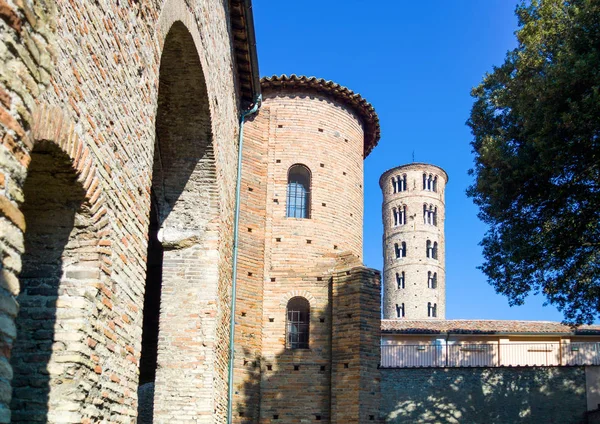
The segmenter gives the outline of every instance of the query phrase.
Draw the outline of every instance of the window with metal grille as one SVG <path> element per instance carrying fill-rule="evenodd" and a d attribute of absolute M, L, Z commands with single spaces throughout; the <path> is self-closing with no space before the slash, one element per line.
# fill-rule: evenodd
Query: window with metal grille
<path fill-rule="evenodd" d="M 286 216 L 294 218 L 310 218 L 311 207 L 310 200 L 311 172 L 306 166 L 299 164 L 291 166 L 288 172 L 287 201 L 287 205 Z"/>
<path fill-rule="evenodd" d="M 304 297 L 295 297 L 290 299 L 287 305 L 286 346 L 289 349 L 307 349 L 309 346 L 309 330 L 310 304 Z"/>

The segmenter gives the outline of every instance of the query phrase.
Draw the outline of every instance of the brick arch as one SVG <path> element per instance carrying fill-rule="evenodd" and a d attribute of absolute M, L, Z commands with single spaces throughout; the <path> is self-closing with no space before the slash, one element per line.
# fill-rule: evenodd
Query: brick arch
<path fill-rule="evenodd" d="M 106 200 L 101 187 L 99 175 L 91 153 L 91 149 L 83 143 L 75 129 L 75 124 L 64 114 L 60 108 L 47 105 L 40 105 L 33 111 L 33 122 L 29 140 L 30 153 L 34 149 L 37 143 L 45 142 L 54 144 L 71 159 L 73 169 L 77 176 L 77 180 L 86 192 L 85 196 L 93 217 L 93 223 L 98 232 L 100 250 L 103 260 L 101 271 L 106 277 L 110 277 L 112 270 L 111 252 L 108 248 L 111 244 L 111 230 L 110 221 L 105 218 L 107 211 Z"/>
<path fill-rule="evenodd" d="M 21 307 L 16 318 L 17 336 L 12 353 L 11 364 L 14 371 L 12 409 L 12 422 L 41 423 L 53 420 L 53 416 L 60 414 L 59 404 L 71 403 L 71 419 L 83 421 L 93 413 L 85 409 L 102 391 L 102 386 L 107 383 L 108 376 L 101 374 L 100 360 L 101 352 L 111 345 L 115 337 L 107 329 L 116 317 L 112 307 L 111 262 L 111 230 L 109 221 L 106 217 L 106 204 L 92 152 L 75 132 L 75 126 L 59 108 L 41 105 L 34 111 L 32 129 L 28 139 L 29 157 L 23 188 L 25 200 L 21 206 L 24 222 L 24 252 L 21 256 L 22 268 L 19 277 L 19 292 L 17 301 Z M 39 366 L 31 367 L 31 362 L 36 362 Z"/>
<path fill-rule="evenodd" d="M 280 301 L 280 305 L 284 310 L 287 306 L 289 300 L 295 297 L 302 297 L 306 299 L 309 303 L 312 310 L 316 305 L 316 300 L 310 292 L 306 290 L 294 290 L 289 292 L 282 296 Z"/>

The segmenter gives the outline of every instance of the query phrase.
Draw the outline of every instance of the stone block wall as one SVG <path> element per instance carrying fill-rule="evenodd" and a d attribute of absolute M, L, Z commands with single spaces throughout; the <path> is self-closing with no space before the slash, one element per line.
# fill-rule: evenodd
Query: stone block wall
<path fill-rule="evenodd" d="M 187 371 L 163 369 L 171 400 L 184 397 L 194 405 L 202 405 L 202 415 L 194 408 L 183 411 L 176 402 L 156 404 L 155 422 L 223 422 L 226 402 L 227 349 L 231 270 L 231 239 L 235 178 L 236 140 L 239 99 L 235 79 L 227 4 L 219 1 L 193 2 L 170 0 L 161 3 L 135 2 L 72 2 L 0 0 L 0 222 L 1 278 L 0 303 L 0 366 L 0 422 L 9 422 L 12 370 L 8 362 L 19 325 L 24 336 L 30 320 L 54 314 L 57 320 L 50 330 L 58 335 L 51 358 L 37 370 L 78 388 L 69 392 L 70 402 L 54 405 L 38 420 L 52 422 L 135 422 L 142 330 L 143 301 L 159 88 L 163 47 L 175 21 L 185 28 L 194 48 L 185 52 L 195 56 L 206 85 L 203 101 L 208 115 L 213 171 L 206 173 L 214 182 L 208 207 L 211 221 L 197 230 L 207 238 L 191 240 L 181 266 L 188 302 L 205 306 L 185 318 L 187 336 L 167 332 L 172 327 L 164 326 L 162 342 L 169 352 L 191 350 L 203 352 Z M 39 310 L 41 290 L 25 290 L 20 301 L 26 320 L 14 327 L 19 289 L 18 275 L 28 262 L 22 255 L 28 243 L 35 245 L 35 224 L 28 236 L 26 211 L 35 210 L 27 205 L 37 194 L 25 196 L 28 172 L 41 141 L 53 144 L 65 155 L 75 194 L 79 186 L 85 196 L 69 204 L 75 215 L 72 231 L 65 230 L 65 251 L 51 261 L 56 270 L 56 260 L 69 265 L 56 280 L 58 297 L 49 291 L 45 310 Z M 207 186 L 193 178 L 186 188 L 190 196 Z M 179 292 L 164 309 L 182 311 Z M 20 390 L 28 395 L 28 373 L 19 373 Z M 19 409 L 14 417 L 29 422 L 37 421 Z M 45 389 L 51 397 L 61 395 L 50 381 Z M 79 319 L 89 323 L 77 331 L 69 331 Z M 181 211 L 197 204 L 182 197 Z M 170 262 L 173 274 L 179 264 L 179 257 Z M 97 233 L 98 239 L 87 240 L 88 231 Z M 203 250 L 199 261 L 191 253 Z M 157 384 L 156 393 L 164 392 L 164 385 Z M 36 222 L 52 222 L 49 215 Z M 182 377 L 191 384 L 175 384 Z M 183 268 L 186 260 L 194 264 Z M 177 199 L 166 201 L 173 206 Z"/>
<path fill-rule="evenodd" d="M 506 424 L 521 423 L 584 424 L 587 406 L 585 375 L 584 367 L 520 367 L 516 368 L 461 368 L 381 369 L 382 412 L 387 423 L 483 423 Z"/>

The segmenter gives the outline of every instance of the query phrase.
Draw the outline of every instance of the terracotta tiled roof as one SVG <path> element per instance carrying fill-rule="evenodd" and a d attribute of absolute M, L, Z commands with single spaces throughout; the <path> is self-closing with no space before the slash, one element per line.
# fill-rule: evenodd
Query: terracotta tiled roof
<path fill-rule="evenodd" d="M 364 149 L 364 157 L 366 158 L 371 151 L 377 144 L 380 138 L 380 130 L 379 119 L 372 105 L 359 94 L 355 93 L 351 90 L 332 81 L 328 81 L 314 77 L 298 76 L 293 74 L 290 76 L 283 75 L 279 76 L 263 77 L 261 80 L 261 88 L 264 93 L 273 90 L 289 88 L 295 90 L 305 90 L 324 94 L 331 97 L 337 101 L 350 107 L 354 110 L 363 121 L 365 134 Z"/>
<path fill-rule="evenodd" d="M 438 334 L 442 333 L 469 334 L 493 334 L 502 333 L 506 334 L 533 333 L 549 334 L 600 335 L 600 326 L 596 325 L 588 326 L 581 326 L 574 328 L 557 322 L 543 321 L 490 320 L 396 320 L 384 319 L 381 323 L 381 327 L 382 333 L 393 334 Z"/>

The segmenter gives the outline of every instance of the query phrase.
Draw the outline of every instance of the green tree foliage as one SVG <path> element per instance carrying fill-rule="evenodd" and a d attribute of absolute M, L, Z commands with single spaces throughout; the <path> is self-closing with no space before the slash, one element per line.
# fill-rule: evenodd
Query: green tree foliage
<path fill-rule="evenodd" d="M 479 217 L 491 227 L 481 242 L 485 260 L 481 268 L 497 291 L 507 296 L 511 305 L 522 304 L 529 293 L 541 293 L 562 311 L 568 323 L 592 322 L 600 313 L 600 0 L 535 0 L 519 4 L 516 11 L 519 20 L 518 47 L 508 53 L 504 64 L 485 76 L 482 83 L 471 92 L 475 100 L 468 123 L 473 133 L 474 168 L 469 171 L 476 179 L 467 193 L 480 208 Z"/>

